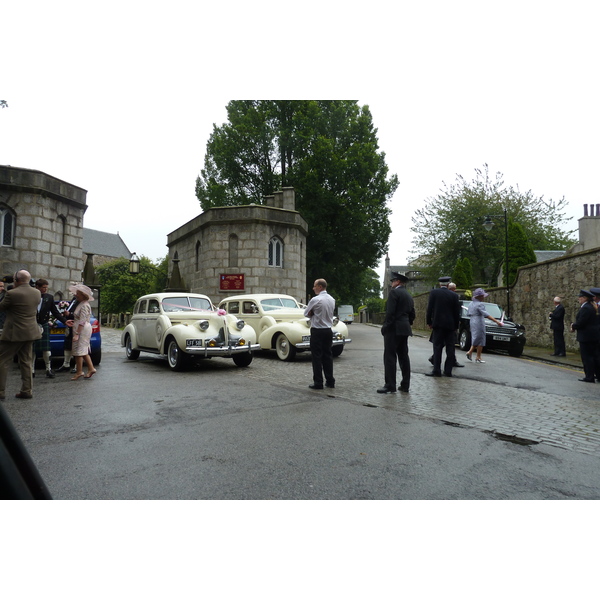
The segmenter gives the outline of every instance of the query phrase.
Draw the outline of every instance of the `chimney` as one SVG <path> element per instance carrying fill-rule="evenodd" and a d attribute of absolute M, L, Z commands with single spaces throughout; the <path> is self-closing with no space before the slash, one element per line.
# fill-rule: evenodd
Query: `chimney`
<path fill-rule="evenodd" d="M 287 210 L 296 210 L 295 199 L 295 191 L 293 187 L 283 187 L 283 208 Z"/>
<path fill-rule="evenodd" d="M 586 204 L 583 205 L 584 209 L 584 217 L 587 217 L 588 215 L 588 205 Z"/>

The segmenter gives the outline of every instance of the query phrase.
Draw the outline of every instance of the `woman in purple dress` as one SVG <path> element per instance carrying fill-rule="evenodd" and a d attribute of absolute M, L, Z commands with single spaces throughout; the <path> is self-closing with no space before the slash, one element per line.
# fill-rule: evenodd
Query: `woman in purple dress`
<path fill-rule="evenodd" d="M 485 318 L 489 318 L 501 327 L 504 324 L 491 316 L 485 309 L 485 305 L 483 301 L 489 294 L 485 292 L 482 288 L 477 288 L 473 293 L 473 300 L 469 306 L 467 313 L 470 318 L 471 341 L 472 345 L 466 356 L 468 360 L 472 360 L 471 354 L 476 348 L 476 362 L 481 363 L 486 363 L 481 358 L 481 354 L 486 341 L 485 322 Z"/>

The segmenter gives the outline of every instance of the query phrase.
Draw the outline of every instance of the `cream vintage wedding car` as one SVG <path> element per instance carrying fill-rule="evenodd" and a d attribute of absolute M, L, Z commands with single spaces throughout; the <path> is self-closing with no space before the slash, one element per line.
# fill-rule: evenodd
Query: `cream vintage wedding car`
<path fill-rule="evenodd" d="M 125 327 L 121 337 L 121 344 L 126 348 L 126 355 L 129 360 L 136 360 L 142 351 L 166 356 L 169 367 L 176 371 L 184 369 L 192 359 L 219 357 L 231 358 L 237 366 L 246 367 L 252 362 L 253 352 L 260 349 L 254 329 L 248 325 L 238 315 L 228 315 L 222 310 L 217 310 L 207 296 L 201 294 L 185 293 L 156 293 L 140 297 L 135 304 L 131 322 Z"/>
<path fill-rule="evenodd" d="M 226 298 L 219 303 L 219 308 L 224 309 L 230 316 L 242 319 L 255 330 L 261 350 L 268 350 L 274 349 L 281 360 L 286 361 L 294 360 L 296 353 L 310 349 L 310 323 L 308 318 L 304 317 L 304 308 L 292 296 L 281 294 L 254 294 L 233 296 Z M 335 316 L 333 328 L 333 356 L 339 356 L 342 352 L 345 345 L 351 342 L 346 325 Z"/>

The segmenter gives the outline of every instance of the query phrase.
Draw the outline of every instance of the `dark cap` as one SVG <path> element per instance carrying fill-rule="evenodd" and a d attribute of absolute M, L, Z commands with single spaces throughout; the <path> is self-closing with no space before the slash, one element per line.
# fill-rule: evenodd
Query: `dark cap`
<path fill-rule="evenodd" d="M 438 279 L 439 284 L 440 283 L 448 283 L 450 282 L 452 278 L 449 276 L 443 276 Z"/>
<path fill-rule="evenodd" d="M 586 297 L 590 299 L 593 299 L 593 294 L 589 291 L 581 289 L 578 295 L 580 297 Z"/>
<path fill-rule="evenodd" d="M 590 292 L 596 296 L 600 296 L 600 288 L 596 287 L 591 287 L 590 290 Z"/>
<path fill-rule="evenodd" d="M 397 272 L 391 272 L 391 281 L 398 280 L 402 282 L 403 283 L 407 283 L 409 280 L 409 278 Z"/>

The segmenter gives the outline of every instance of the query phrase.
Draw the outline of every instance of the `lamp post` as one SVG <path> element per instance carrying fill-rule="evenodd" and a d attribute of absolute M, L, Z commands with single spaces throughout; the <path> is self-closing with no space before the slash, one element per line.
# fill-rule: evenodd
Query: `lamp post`
<path fill-rule="evenodd" d="M 492 220 L 492 218 L 504 218 L 505 238 L 505 279 L 507 295 L 507 304 L 506 315 L 510 317 L 510 298 L 509 275 L 508 267 L 509 259 L 508 227 L 507 209 L 503 208 L 503 215 L 488 215 L 486 216 L 483 224 L 485 229 L 489 231 L 493 228 L 495 224 Z"/>
<path fill-rule="evenodd" d="M 140 261 L 135 252 L 131 256 L 129 264 L 129 270 L 130 274 L 135 275 L 139 274 L 140 270 Z"/>

